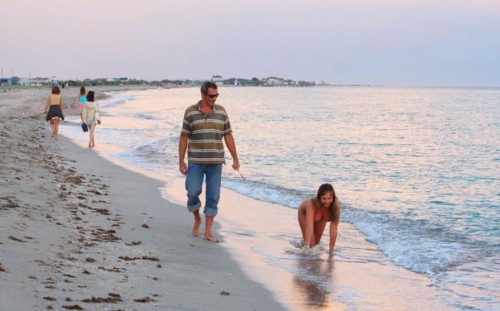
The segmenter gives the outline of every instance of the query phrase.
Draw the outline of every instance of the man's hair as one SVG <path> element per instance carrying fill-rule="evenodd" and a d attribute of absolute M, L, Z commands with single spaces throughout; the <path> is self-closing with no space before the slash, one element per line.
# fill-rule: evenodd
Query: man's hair
<path fill-rule="evenodd" d="M 209 88 L 216 89 L 217 89 L 217 85 L 213 82 L 209 81 L 204 81 L 201 87 L 201 92 L 205 94 L 207 94 Z"/>

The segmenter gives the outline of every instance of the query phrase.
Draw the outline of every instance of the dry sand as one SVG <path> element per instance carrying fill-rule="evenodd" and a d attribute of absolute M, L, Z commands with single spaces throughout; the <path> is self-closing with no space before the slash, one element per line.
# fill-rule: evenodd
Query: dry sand
<path fill-rule="evenodd" d="M 167 202 L 162 198 L 159 189 L 164 185 L 160 181 L 129 171 L 102 158 L 93 150 L 77 146 L 61 134 L 58 141 L 53 140 L 42 110 L 50 90 L 46 87 L 41 89 L 11 90 L 0 89 L 0 113 L 2 120 L 0 127 L 0 165 L 1 169 L 0 190 L 0 310 L 285 310 L 274 299 L 270 292 L 247 277 L 222 246 L 190 236 L 191 220 L 184 207 Z M 69 105 L 77 95 L 77 88 L 62 90 L 66 105 L 65 115 L 77 114 Z M 94 88 L 99 94 L 105 90 Z"/>

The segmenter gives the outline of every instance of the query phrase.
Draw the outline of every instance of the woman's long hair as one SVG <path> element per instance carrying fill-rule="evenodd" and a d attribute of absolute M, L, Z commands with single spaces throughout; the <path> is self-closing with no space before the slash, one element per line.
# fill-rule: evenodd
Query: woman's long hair
<path fill-rule="evenodd" d="M 81 96 L 85 96 L 86 94 L 86 90 L 84 86 L 81 86 L 80 90 L 80 94 Z"/>
<path fill-rule="evenodd" d="M 89 91 L 87 94 L 87 101 L 92 102 L 94 102 L 94 91 Z"/>
<path fill-rule="evenodd" d="M 321 204 L 321 198 L 324 194 L 329 192 L 332 194 L 332 198 L 333 198 L 332 202 L 328 208 L 328 212 L 330 220 L 333 221 L 337 221 L 338 223 L 340 216 L 340 202 L 339 204 L 338 199 L 336 196 L 335 191 L 332 185 L 330 184 L 322 184 L 318 189 L 316 197 L 313 199 L 318 206 Z"/>

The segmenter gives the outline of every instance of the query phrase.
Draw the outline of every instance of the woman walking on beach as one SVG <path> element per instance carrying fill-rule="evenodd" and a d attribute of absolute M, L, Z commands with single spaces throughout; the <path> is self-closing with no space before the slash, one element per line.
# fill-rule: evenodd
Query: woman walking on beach
<path fill-rule="evenodd" d="M 302 233 L 304 246 L 311 248 L 319 244 L 327 223 L 330 222 L 330 231 L 329 253 L 333 252 L 335 246 L 340 216 L 340 203 L 331 184 L 324 184 L 319 187 L 316 197 L 308 199 L 301 203 L 298 210 L 298 220 Z"/>
<path fill-rule="evenodd" d="M 94 91 L 89 91 L 86 98 L 87 101 L 83 104 L 82 111 L 82 119 L 88 125 L 89 133 L 89 148 L 95 147 L 94 132 L 97 124 L 101 124 L 99 113 L 99 107 L 98 103 L 94 101 Z"/>
<path fill-rule="evenodd" d="M 82 116 L 82 112 L 84 104 L 87 102 L 86 91 L 85 87 L 83 86 L 81 86 L 79 94 L 77 97 L 78 109 L 79 113 L 81 117 L 82 122 L 84 122 L 84 120 Z"/>
<path fill-rule="evenodd" d="M 57 140 L 58 132 L 59 119 L 64 120 L 63 109 L 63 100 L 60 94 L 60 90 L 58 86 L 54 86 L 51 93 L 48 98 L 46 103 L 44 112 L 46 113 L 46 121 L 49 121 L 52 132 L 52 137 Z"/>

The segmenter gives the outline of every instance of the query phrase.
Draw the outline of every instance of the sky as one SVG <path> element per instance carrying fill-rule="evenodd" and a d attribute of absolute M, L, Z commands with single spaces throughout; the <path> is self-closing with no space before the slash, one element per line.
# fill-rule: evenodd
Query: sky
<path fill-rule="evenodd" d="M 30 0 L 0 0 L 0 66 L 3 77 L 55 77 L 60 80 L 73 79 L 124 77 L 149 80 L 176 79 L 210 79 L 214 74 L 227 78 L 264 78 L 272 76 L 291 80 L 322 81 L 334 84 L 362 84 L 396 86 L 459 86 L 500 87 L 500 0 L 266 0 L 174 0 L 54 0 L 50 1 Z"/>

